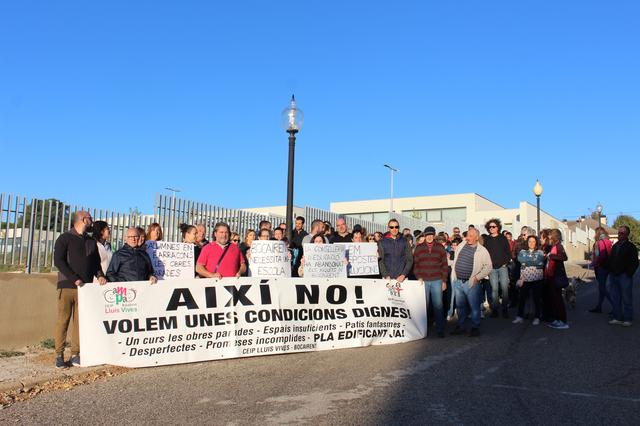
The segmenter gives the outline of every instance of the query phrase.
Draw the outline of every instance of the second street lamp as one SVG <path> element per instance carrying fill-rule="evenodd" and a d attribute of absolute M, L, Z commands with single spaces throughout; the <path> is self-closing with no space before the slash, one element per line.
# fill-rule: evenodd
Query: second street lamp
<path fill-rule="evenodd" d="M 394 172 L 398 172 L 399 170 L 395 168 L 394 168 L 388 164 L 383 164 L 384 167 L 389 169 L 391 173 L 390 175 L 391 179 L 390 200 L 389 214 L 389 218 L 390 220 L 394 209 L 393 208 L 394 186 Z"/>
<path fill-rule="evenodd" d="M 295 148 L 296 135 L 301 129 L 303 121 L 303 112 L 297 106 L 294 95 L 292 95 L 291 100 L 288 107 L 283 110 L 282 115 L 282 123 L 285 130 L 289 135 L 288 171 L 287 188 L 286 223 L 287 240 L 291 242 L 292 234 L 293 200 L 294 170 Z"/>
<path fill-rule="evenodd" d="M 602 225 L 602 219 L 601 221 L 602 215 L 603 207 L 601 203 L 598 203 L 597 207 L 596 208 L 598 215 L 598 226 L 601 227 Z"/>
<path fill-rule="evenodd" d="M 539 238 L 540 232 L 540 197 L 542 194 L 543 190 L 542 186 L 538 180 L 536 180 L 536 183 L 533 189 L 534 195 L 536 196 L 537 204 L 537 234 Z"/>

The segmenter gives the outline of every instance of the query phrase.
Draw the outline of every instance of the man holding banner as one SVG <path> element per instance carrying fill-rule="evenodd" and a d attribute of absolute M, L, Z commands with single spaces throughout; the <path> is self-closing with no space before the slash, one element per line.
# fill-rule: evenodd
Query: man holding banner
<path fill-rule="evenodd" d="M 201 277 L 210 278 L 239 277 L 243 275 L 246 269 L 244 259 L 237 244 L 229 244 L 229 238 L 230 232 L 228 224 L 221 222 L 216 224 L 214 229 L 215 241 L 210 243 L 203 247 L 202 251 L 197 261 L 196 271 Z"/>

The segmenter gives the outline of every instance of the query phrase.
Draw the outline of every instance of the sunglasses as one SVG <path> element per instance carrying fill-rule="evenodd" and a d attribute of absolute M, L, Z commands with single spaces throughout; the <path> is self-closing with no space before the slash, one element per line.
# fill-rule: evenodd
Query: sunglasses
<path fill-rule="evenodd" d="M 241 240 L 237 239 L 233 239 L 232 242 L 238 242 Z"/>
<path fill-rule="evenodd" d="M 389 226 L 389 229 L 399 229 L 399 226 Z"/>
<path fill-rule="evenodd" d="M 489 227 L 490 229 L 494 228 L 498 228 L 498 226 L 494 225 L 490 225 Z"/>

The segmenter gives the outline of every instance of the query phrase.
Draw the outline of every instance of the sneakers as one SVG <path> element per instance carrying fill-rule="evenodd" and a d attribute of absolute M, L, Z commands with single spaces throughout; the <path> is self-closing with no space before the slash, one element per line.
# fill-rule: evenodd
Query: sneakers
<path fill-rule="evenodd" d="M 569 325 L 562 321 L 556 320 L 555 321 L 547 325 L 550 327 L 556 329 L 568 329 L 569 327 Z"/>
<path fill-rule="evenodd" d="M 628 321 L 624 321 L 622 324 L 622 326 L 626 327 L 630 327 L 632 326 L 632 322 Z"/>
<path fill-rule="evenodd" d="M 470 337 L 478 337 L 480 334 L 479 329 L 474 327 L 470 329 L 469 336 Z"/>
<path fill-rule="evenodd" d="M 532 323 L 532 325 L 536 326 L 540 324 L 540 322 L 539 318 L 535 318 Z"/>
<path fill-rule="evenodd" d="M 523 318 L 519 316 L 515 316 L 517 317 L 511 322 L 514 324 L 519 324 L 523 322 Z"/>
<path fill-rule="evenodd" d="M 623 323 L 623 322 L 618 320 L 614 318 L 615 319 L 611 319 L 608 323 L 611 325 L 622 325 Z"/>
<path fill-rule="evenodd" d="M 82 364 L 80 362 L 80 357 L 79 355 L 75 355 L 73 356 L 72 356 L 70 360 L 69 359 L 70 364 L 76 367 L 78 367 Z"/>
<path fill-rule="evenodd" d="M 55 367 L 59 369 L 65 369 L 69 368 L 69 365 L 64 361 L 64 357 L 63 356 L 60 356 L 56 357 Z"/>

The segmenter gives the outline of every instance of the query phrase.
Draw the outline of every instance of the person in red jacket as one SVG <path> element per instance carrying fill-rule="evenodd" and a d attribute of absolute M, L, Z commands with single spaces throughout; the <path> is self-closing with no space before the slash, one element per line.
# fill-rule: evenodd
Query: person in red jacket
<path fill-rule="evenodd" d="M 415 277 L 424 285 L 427 309 L 431 298 L 433 306 L 436 323 L 437 334 L 439 338 L 444 338 L 444 332 L 443 293 L 447 287 L 448 268 L 447 253 L 444 247 L 435 241 L 435 229 L 429 225 L 424 231 L 425 241 L 416 247 L 414 252 L 413 269 Z"/>

